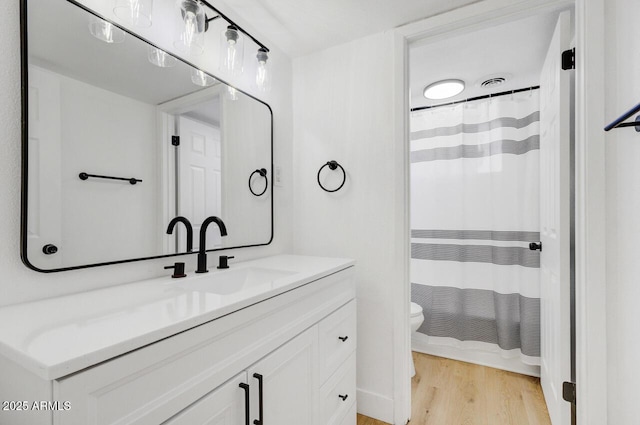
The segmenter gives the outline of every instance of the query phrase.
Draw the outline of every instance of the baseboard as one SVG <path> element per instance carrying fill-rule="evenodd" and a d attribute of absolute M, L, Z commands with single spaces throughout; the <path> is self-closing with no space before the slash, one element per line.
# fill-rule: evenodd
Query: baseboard
<path fill-rule="evenodd" d="M 361 389 L 357 389 L 357 411 L 361 414 L 387 423 L 392 424 L 394 416 L 394 404 L 393 399 L 374 393 L 366 391 Z"/>
<path fill-rule="evenodd" d="M 522 363 L 518 358 L 504 358 L 498 353 L 487 352 L 478 350 L 467 350 L 451 346 L 435 345 L 427 343 L 416 338 L 412 338 L 412 350 L 418 352 L 422 353 L 480 365 L 536 377 L 540 377 L 540 367 Z"/>

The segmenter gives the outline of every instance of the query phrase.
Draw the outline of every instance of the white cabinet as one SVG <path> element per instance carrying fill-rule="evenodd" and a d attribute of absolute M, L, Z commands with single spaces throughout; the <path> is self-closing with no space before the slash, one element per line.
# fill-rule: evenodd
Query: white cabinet
<path fill-rule="evenodd" d="M 71 410 L 53 412 L 53 422 L 41 422 L 56 425 L 216 425 L 355 425 L 355 374 L 356 321 L 355 292 L 352 269 L 345 269 L 290 291 L 95 366 L 53 381 L 53 400 L 70 401 Z M 249 395 L 249 416 L 246 415 L 246 395 Z"/>
<path fill-rule="evenodd" d="M 317 376 L 317 326 L 314 326 L 263 359 L 249 369 L 248 374 L 251 385 L 253 420 L 258 420 L 260 424 L 295 425 L 305 424 L 312 425 L 316 424 L 317 394 L 318 381 Z"/>

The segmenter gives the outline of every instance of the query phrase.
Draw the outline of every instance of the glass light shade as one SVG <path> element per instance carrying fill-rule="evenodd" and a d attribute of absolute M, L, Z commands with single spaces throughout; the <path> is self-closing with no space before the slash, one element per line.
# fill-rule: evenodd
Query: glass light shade
<path fill-rule="evenodd" d="M 172 67 L 176 65 L 178 61 L 177 59 L 166 52 L 152 46 L 148 46 L 148 58 L 149 62 L 156 66 L 163 68 L 167 68 Z"/>
<path fill-rule="evenodd" d="M 220 64 L 223 71 L 230 75 L 237 75 L 242 73 L 243 69 L 244 37 L 236 27 L 229 25 L 221 34 L 220 51 L 221 57 Z"/>
<path fill-rule="evenodd" d="M 106 43 L 121 43 L 125 40 L 125 35 L 124 31 L 110 23 L 97 17 L 92 15 L 89 22 L 89 29 L 91 34 L 96 38 Z"/>
<path fill-rule="evenodd" d="M 260 48 L 256 56 L 258 62 L 256 74 L 256 85 L 259 90 L 263 92 L 268 92 L 271 88 L 271 63 L 268 57 L 268 53 L 265 48 Z"/>
<path fill-rule="evenodd" d="M 214 78 L 202 71 L 194 68 L 191 68 L 191 81 L 198 86 L 205 87 L 213 85 L 216 81 Z"/>
<path fill-rule="evenodd" d="M 231 100 L 232 101 L 236 101 L 238 98 L 238 91 L 234 87 L 228 86 L 226 95 L 227 99 Z"/>
<path fill-rule="evenodd" d="M 428 99 L 437 100 L 449 98 L 457 95 L 463 92 L 465 88 L 465 84 L 464 81 L 455 79 L 449 79 L 436 82 L 429 85 L 425 88 L 423 93 L 424 97 Z"/>
<path fill-rule="evenodd" d="M 182 53 L 193 55 L 198 55 L 204 53 L 204 36 L 207 24 L 204 7 L 200 1 L 196 0 L 177 0 L 176 4 L 178 9 L 176 16 L 176 25 L 174 42 L 174 46 Z"/>
<path fill-rule="evenodd" d="M 125 24 L 140 27 L 150 27 L 152 23 L 151 16 L 153 4 L 153 0 L 115 0 L 115 4 L 113 10 L 117 17 L 121 19 Z"/>

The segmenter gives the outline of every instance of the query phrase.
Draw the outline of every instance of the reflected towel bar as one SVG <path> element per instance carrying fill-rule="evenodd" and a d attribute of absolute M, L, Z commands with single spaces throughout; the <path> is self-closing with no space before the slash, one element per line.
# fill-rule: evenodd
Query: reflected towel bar
<path fill-rule="evenodd" d="M 132 185 L 134 185 L 138 183 L 138 182 L 142 182 L 142 180 L 134 178 L 127 178 L 117 177 L 98 175 L 93 174 L 89 174 L 85 172 L 81 172 L 78 177 L 82 180 L 86 180 L 91 177 L 92 178 L 96 178 L 107 179 L 116 180 L 127 181 Z"/>
<path fill-rule="evenodd" d="M 636 116 L 635 121 L 625 123 L 624 121 L 640 111 L 640 103 L 622 115 L 614 121 L 605 127 L 605 131 L 609 131 L 616 128 L 631 127 L 635 127 L 636 132 L 640 132 L 640 115 Z"/>

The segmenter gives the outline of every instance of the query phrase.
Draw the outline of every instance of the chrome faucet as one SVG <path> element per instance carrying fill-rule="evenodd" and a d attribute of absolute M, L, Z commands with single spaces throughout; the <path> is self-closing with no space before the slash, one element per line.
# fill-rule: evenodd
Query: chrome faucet
<path fill-rule="evenodd" d="M 198 264 L 197 268 L 196 273 L 208 273 L 207 266 L 206 243 L 206 232 L 209 224 L 213 222 L 216 223 L 220 230 L 220 236 L 226 236 L 227 232 L 226 227 L 223 221 L 219 218 L 215 216 L 211 216 L 203 221 L 200 229 L 200 233 L 199 250 L 197 262 Z"/>
<path fill-rule="evenodd" d="M 193 249 L 193 228 L 189 220 L 181 216 L 177 216 L 171 220 L 168 226 L 166 233 L 170 235 L 172 234 L 174 229 L 178 222 L 180 222 L 184 224 L 187 231 L 187 252 L 191 252 Z"/>

